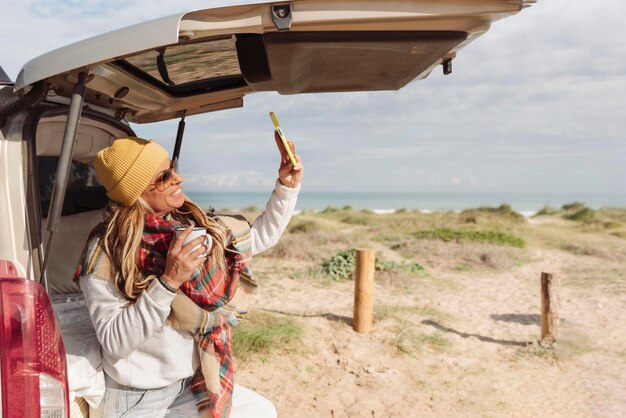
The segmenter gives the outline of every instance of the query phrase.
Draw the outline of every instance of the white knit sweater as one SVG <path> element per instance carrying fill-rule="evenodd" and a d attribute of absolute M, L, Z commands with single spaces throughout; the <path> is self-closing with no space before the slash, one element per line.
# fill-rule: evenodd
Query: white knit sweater
<path fill-rule="evenodd" d="M 120 384 L 141 389 L 152 389 L 164 387 L 193 374 L 198 365 L 198 357 L 191 334 L 177 331 L 164 324 L 170 312 L 170 305 L 175 296 L 155 279 L 134 303 L 129 303 L 116 288 L 111 279 L 90 274 L 80 278 L 80 283 L 96 334 L 102 346 L 104 371 Z M 294 211 L 300 187 L 288 189 L 278 181 L 263 213 L 255 220 L 251 228 L 253 242 L 252 247 L 252 255 L 257 254 L 273 246 L 283 233 Z"/>

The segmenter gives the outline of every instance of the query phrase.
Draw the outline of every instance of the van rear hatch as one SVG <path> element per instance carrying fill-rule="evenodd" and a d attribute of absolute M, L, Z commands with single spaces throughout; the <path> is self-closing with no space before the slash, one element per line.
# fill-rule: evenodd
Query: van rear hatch
<path fill-rule="evenodd" d="M 265 3 L 201 10 L 169 16 L 97 36 L 56 50 L 31 60 L 20 71 L 15 86 L 17 91 L 42 80 L 50 84 L 54 94 L 69 98 L 80 73 L 88 74 L 85 102 L 112 110 L 121 119 L 141 123 L 242 106 L 244 95 L 261 91 L 275 91 L 282 94 L 399 89 L 412 80 L 425 78 L 438 64 L 445 64 L 447 70 L 458 50 L 488 30 L 492 22 L 517 12 L 531 2 L 526 0 L 340 0 L 296 0 L 282 3 Z"/>

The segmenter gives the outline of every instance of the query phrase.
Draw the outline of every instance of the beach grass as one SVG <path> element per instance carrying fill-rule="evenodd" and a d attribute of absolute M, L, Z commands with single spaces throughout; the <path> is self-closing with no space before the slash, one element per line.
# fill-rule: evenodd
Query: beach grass
<path fill-rule="evenodd" d="M 513 235 L 509 233 L 497 230 L 484 230 L 464 229 L 442 228 L 418 231 L 414 234 L 416 238 L 422 239 L 439 240 L 446 242 L 453 241 L 458 242 L 463 241 L 478 242 L 504 246 L 509 246 L 523 248 L 526 244 L 522 238 Z"/>
<path fill-rule="evenodd" d="M 388 272 L 399 277 L 403 275 L 424 275 L 428 268 L 428 260 L 437 259 L 450 265 L 450 270 L 503 269 L 523 263 L 528 258 L 521 252 L 526 246 L 525 234 L 529 224 L 521 220 L 506 204 L 496 208 L 485 207 L 458 213 L 448 211 L 428 213 L 417 211 L 401 211 L 393 213 L 378 214 L 371 212 L 356 211 L 350 207 L 340 208 L 328 208 L 319 212 L 305 211 L 293 217 L 285 233 L 277 245 L 262 254 L 266 257 L 300 266 L 299 271 L 290 272 L 291 277 L 321 277 L 325 280 L 338 281 L 350 279 L 355 265 L 354 248 L 366 247 L 376 249 L 377 271 Z M 467 214 L 471 214 L 475 222 L 467 223 Z"/>
<path fill-rule="evenodd" d="M 288 229 L 289 233 L 309 233 L 318 230 L 320 227 L 319 223 L 313 220 L 309 219 L 297 219 L 297 217 L 295 222 L 290 222 Z"/>
<path fill-rule="evenodd" d="M 415 355 L 425 350 L 437 351 L 440 352 L 445 350 L 451 346 L 451 341 L 438 331 L 430 333 L 426 333 L 417 329 L 411 321 L 405 319 L 398 320 L 394 328 L 394 335 L 387 342 L 396 349 L 398 353 L 410 355 Z"/>
<path fill-rule="evenodd" d="M 430 304 L 422 305 L 395 305 L 384 305 L 375 307 L 374 316 L 376 321 L 389 320 L 402 320 L 403 318 L 410 317 L 414 319 L 414 322 L 419 322 L 424 319 L 435 320 L 439 322 L 450 322 L 454 317 L 453 315 L 440 309 L 434 307 Z"/>
<path fill-rule="evenodd" d="M 296 351 L 298 347 L 304 331 L 303 325 L 291 318 L 257 311 L 250 314 L 233 330 L 233 348 L 234 354 L 239 360 L 244 362 L 276 354 Z"/>
<path fill-rule="evenodd" d="M 518 359 L 539 359 L 553 363 L 557 362 L 559 359 L 559 351 L 555 347 L 551 347 L 543 345 L 537 341 L 527 343 L 524 347 L 518 349 L 515 355 Z"/>
<path fill-rule="evenodd" d="M 606 230 L 616 236 L 621 236 L 626 222 L 626 208 L 607 208 L 593 209 L 586 206 L 580 202 L 574 202 L 562 205 L 561 209 L 557 209 L 547 206 L 538 211 L 534 217 L 556 217 L 575 222 L 581 226 L 584 230 L 591 231 L 599 231 Z"/>
<path fill-rule="evenodd" d="M 376 249 L 377 270 L 400 277 L 404 274 L 423 274 L 432 266 L 446 266 L 450 272 L 477 272 L 485 269 L 502 270 L 520 266 L 533 260 L 528 248 L 550 248 L 576 255 L 611 259 L 625 255 L 618 251 L 613 251 L 605 245 L 600 249 L 596 243 L 595 232 L 606 234 L 618 240 L 626 238 L 626 209 L 610 208 L 594 210 L 592 219 L 583 220 L 577 213 L 590 213 L 582 203 L 574 202 L 553 211 L 545 211 L 534 218 L 542 221 L 541 228 L 531 225 L 508 205 L 470 209 L 458 213 L 446 211 L 429 213 L 405 210 L 382 214 L 358 210 L 349 207 L 337 208 L 330 207 L 318 212 L 305 211 L 293 217 L 278 245 L 264 252 L 262 256 L 295 266 L 288 274 L 295 278 L 320 278 L 324 280 L 337 281 L 351 279 L 355 263 L 354 248 L 365 247 Z M 565 218 L 571 214 L 577 220 Z"/>
<path fill-rule="evenodd" d="M 460 214 L 460 217 L 467 223 L 475 223 L 482 217 L 486 218 L 502 220 L 514 223 L 524 223 L 525 219 L 523 215 L 513 210 L 509 204 L 503 204 L 498 207 L 492 207 L 484 206 L 477 208 L 463 210 Z"/>
<path fill-rule="evenodd" d="M 257 343 L 261 336 L 247 337 L 253 349 L 244 354 L 244 377 L 269 393 L 285 393 L 270 376 L 281 367 L 280 378 L 295 389 L 281 399 L 282 411 L 292 411 L 305 405 L 316 416 L 342 415 L 346 406 L 337 400 L 336 392 L 355 394 L 347 401 L 366 406 L 371 400 L 387 400 L 391 392 L 408 401 L 393 411 L 393 416 L 414 416 L 417 402 L 424 406 L 424 415 L 513 416 L 535 404 L 529 415 L 540 416 L 554 396 L 562 396 L 563 406 L 568 396 L 583 400 L 590 389 L 586 382 L 598 382 L 594 395 L 601 399 L 606 393 L 621 401 L 619 387 L 621 377 L 614 367 L 626 358 L 626 339 L 614 324 L 624 319 L 622 304 L 626 284 L 623 273 L 626 256 L 626 209 L 586 209 L 586 205 L 575 202 L 564 207 L 548 208 L 533 218 L 519 218 L 508 205 L 429 213 L 407 210 L 381 214 L 348 207 L 331 208 L 320 212 L 306 211 L 294 216 L 279 244 L 255 258 L 263 309 L 290 314 L 270 314 L 271 321 L 294 317 L 302 330 L 284 348 L 260 348 L 274 343 Z M 355 333 L 352 327 L 354 291 L 355 248 L 367 247 L 376 251 L 373 330 L 368 334 Z M 540 272 L 552 272 L 559 278 L 560 322 L 556 343 L 540 345 Z M 566 392 L 560 384 L 537 390 L 536 382 L 569 381 Z M 367 406 L 378 415 L 392 414 L 388 404 Z M 345 416 L 358 416 L 362 409 L 346 409 Z M 576 415 L 577 410 L 564 408 L 564 412 Z"/>

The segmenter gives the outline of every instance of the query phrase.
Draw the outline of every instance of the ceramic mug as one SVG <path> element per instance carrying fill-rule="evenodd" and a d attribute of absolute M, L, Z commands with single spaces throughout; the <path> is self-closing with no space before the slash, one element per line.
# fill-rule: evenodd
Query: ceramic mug
<path fill-rule="evenodd" d="M 200 236 L 205 236 L 205 241 L 204 245 L 208 248 L 207 252 L 199 255 L 198 258 L 207 256 L 210 251 L 212 247 L 212 235 L 208 234 L 205 228 L 201 227 L 194 227 L 193 229 L 183 242 L 183 246 L 184 245 L 196 238 Z M 176 237 L 180 236 L 187 228 L 176 228 Z M 197 250 L 203 244 L 199 244 L 193 248 L 190 252 Z"/>

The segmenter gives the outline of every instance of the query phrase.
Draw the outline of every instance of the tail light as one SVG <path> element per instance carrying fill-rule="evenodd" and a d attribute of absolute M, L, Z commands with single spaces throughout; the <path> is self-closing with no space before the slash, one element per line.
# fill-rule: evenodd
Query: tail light
<path fill-rule="evenodd" d="M 0 370 L 2 393 L 2 418 L 40 417 L 51 418 L 67 418 L 69 404 L 65 350 L 58 325 L 47 294 L 41 285 L 33 281 L 16 277 L 14 266 L 10 262 L 0 261 Z"/>

